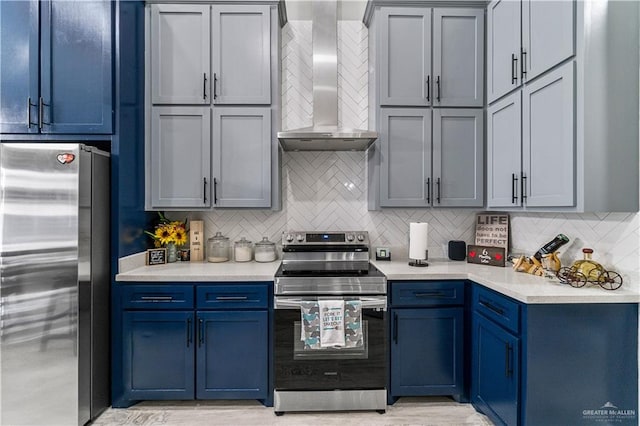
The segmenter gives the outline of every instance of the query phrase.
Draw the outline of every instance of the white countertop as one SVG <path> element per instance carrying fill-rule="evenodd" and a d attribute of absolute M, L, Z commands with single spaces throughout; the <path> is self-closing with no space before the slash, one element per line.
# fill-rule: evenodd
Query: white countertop
<path fill-rule="evenodd" d="M 612 291 L 602 289 L 601 286 L 588 284 L 581 288 L 575 288 L 557 281 L 522 273 L 515 272 L 509 267 L 496 267 L 458 262 L 441 259 L 429 260 L 429 267 L 411 267 L 404 261 L 372 261 L 373 264 L 385 274 L 388 280 L 426 280 L 449 279 L 468 279 L 527 304 L 574 303 L 640 303 L 640 274 L 623 274 L 624 282 L 620 289 Z M 280 263 L 236 262 L 211 263 L 205 262 L 178 262 L 162 265 L 144 266 L 144 252 L 120 259 L 119 266 L 120 272 L 116 276 L 116 282 L 173 282 L 272 281 Z"/>
<path fill-rule="evenodd" d="M 395 261 L 372 261 L 373 264 L 385 274 L 388 280 L 416 280 L 423 279 L 427 280 L 446 279 L 468 279 L 519 301 L 530 304 L 573 303 L 640 303 L 640 293 L 637 286 L 640 278 L 636 276 L 623 275 L 624 282 L 621 288 L 613 291 L 603 289 L 599 286 L 589 284 L 581 288 L 575 288 L 557 281 L 524 273 L 514 272 L 511 267 L 499 267 L 471 264 L 462 261 L 458 262 L 441 259 L 429 260 L 429 267 L 414 267 L 408 266 L 407 262 Z"/>

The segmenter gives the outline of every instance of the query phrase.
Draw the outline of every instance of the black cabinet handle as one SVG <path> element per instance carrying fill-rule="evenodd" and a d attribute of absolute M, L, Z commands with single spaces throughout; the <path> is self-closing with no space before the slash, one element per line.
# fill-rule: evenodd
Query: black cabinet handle
<path fill-rule="evenodd" d="M 203 86 L 203 99 L 206 100 L 207 98 L 207 93 L 206 89 L 207 83 L 207 75 L 208 74 L 204 73 Z"/>
<path fill-rule="evenodd" d="M 394 313 L 393 322 L 394 320 L 393 329 L 393 337 L 394 343 L 396 343 L 397 345 L 398 339 L 398 320 L 397 313 Z"/>
<path fill-rule="evenodd" d="M 430 76 L 427 76 L 426 81 L 427 92 L 426 97 L 427 101 L 430 101 Z"/>
<path fill-rule="evenodd" d="M 189 347 L 192 342 L 192 322 L 191 318 L 188 318 L 187 321 L 187 347 Z"/>
<path fill-rule="evenodd" d="M 430 178 L 427 178 L 426 181 L 426 195 L 427 203 L 430 204 L 431 202 L 431 195 L 430 197 L 431 189 Z"/>
<path fill-rule="evenodd" d="M 512 377 L 513 375 L 513 361 L 512 359 L 513 349 L 512 345 L 507 342 L 505 342 L 505 377 Z"/>
<path fill-rule="evenodd" d="M 437 191 L 437 195 L 436 200 L 439 205 L 441 201 L 440 192 L 440 178 L 437 178 L 436 181 Z"/>
<path fill-rule="evenodd" d="M 526 56 L 527 54 L 525 50 L 523 48 L 521 51 L 521 80 L 524 80 L 524 78 L 527 74 L 526 67 Z"/>
<path fill-rule="evenodd" d="M 512 84 L 517 84 L 517 58 L 515 54 L 512 54 L 512 61 L 511 65 L 512 69 Z"/>
<path fill-rule="evenodd" d="M 213 182 L 214 186 L 214 204 L 217 204 L 217 180 L 214 176 Z"/>
<path fill-rule="evenodd" d="M 512 176 L 512 203 L 516 204 L 518 196 L 517 195 L 517 183 L 518 179 L 517 174 L 513 173 Z"/>
<path fill-rule="evenodd" d="M 201 319 L 199 319 L 198 334 L 198 347 L 200 347 L 204 342 L 204 321 Z"/>
<path fill-rule="evenodd" d="M 436 96 L 437 102 L 440 102 L 441 98 L 441 91 L 440 80 L 440 76 L 438 76 L 436 77 L 437 93 L 437 98 Z"/>
<path fill-rule="evenodd" d="M 27 108 L 27 117 L 28 129 L 30 129 L 32 124 L 36 124 L 31 122 L 31 105 L 32 107 L 31 101 L 31 97 L 28 97 Z"/>
<path fill-rule="evenodd" d="M 445 293 L 441 291 L 433 291 L 431 292 L 414 292 L 414 296 L 417 297 L 445 297 Z"/>
<path fill-rule="evenodd" d="M 521 177 L 521 194 L 522 202 L 524 203 L 527 197 L 526 188 L 526 182 L 527 178 L 526 175 L 522 174 Z"/>
<path fill-rule="evenodd" d="M 44 123 L 43 118 L 44 106 L 44 102 L 42 97 L 39 97 L 38 106 L 38 127 L 41 131 L 42 130 Z"/>
<path fill-rule="evenodd" d="M 484 301 L 480 301 L 479 304 L 485 307 L 490 310 L 499 315 L 504 316 L 504 310 L 493 305 L 489 303 Z"/>
<path fill-rule="evenodd" d="M 217 77 L 216 73 L 214 73 L 214 77 L 213 82 L 214 83 L 213 88 L 213 96 L 214 100 L 217 99 Z"/>
<path fill-rule="evenodd" d="M 203 177 L 203 203 L 206 204 L 207 202 L 207 181 L 206 177 Z"/>

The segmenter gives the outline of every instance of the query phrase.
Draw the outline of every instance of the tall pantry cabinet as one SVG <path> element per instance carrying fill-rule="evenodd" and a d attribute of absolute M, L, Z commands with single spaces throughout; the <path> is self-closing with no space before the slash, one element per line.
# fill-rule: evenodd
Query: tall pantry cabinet
<path fill-rule="evenodd" d="M 370 125 L 380 132 L 379 138 L 369 151 L 368 170 L 369 208 L 392 207 L 470 207 L 483 205 L 483 175 L 484 33 L 484 10 L 480 8 L 448 8 L 396 4 L 387 8 L 386 3 L 373 1 L 365 15 L 365 22 L 369 27 L 369 61 Z"/>
<path fill-rule="evenodd" d="M 494 0 L 487 7 L 487 208 L 580 212 L 589 211 L 638 211 L 638 84 L 637 71 L 639 67 L 638 42 L 639 15 L 637 2 L 540 1 L 528 0 L 516 1 Z"/>
<path fill-rule="evenodd" d="M 218 207 L 270 207 L 279 205 L 277 141 L 275 135 L 279 121 L 278 66 L 279 32 L 277 4 L 171 4 L 161 3 L 148 5 L 147 72 L 146 209 L 192 209 Z"/>

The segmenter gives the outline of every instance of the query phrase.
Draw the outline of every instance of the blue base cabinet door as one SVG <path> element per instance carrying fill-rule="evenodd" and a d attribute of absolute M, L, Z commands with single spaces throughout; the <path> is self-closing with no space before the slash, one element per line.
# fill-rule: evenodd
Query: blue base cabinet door
<path fill-rule="evenodd" d="M 492 322 L 478 314 L 474 314 L 473 325 L 472 372 L 471 384 L 472 382 L 472 402 L 476 405 L 494 421 L 500 424 L 500 420 L 506 425 L 518 425 L 519 367 L 519 339 Z"/>
<path fill-rule="evenodd" d="M 392 309 L 391 344 L 391 365 L 390 392 L 392 397 L 423 395 L 461 395 L 463 391 L 463 307 L 454 308 L 408 309 Z"/>
<path fill-rule="evenodd" d="M 268 345 L 268 311 L 197 311 L 198 324 L 197 343 L 197 368 L 196 399 L 265 399 L 268 395 L 268 355 L 266 349 Z"/>
<path fill-rule="evenodd" d="M 176 311 L 158 311 L 150 312 L 124 311 L 123 316 L 123 362 L 125 398 L 132 400 L 172 400 L 194 399 L 194 354 L 194 312 Z"/>

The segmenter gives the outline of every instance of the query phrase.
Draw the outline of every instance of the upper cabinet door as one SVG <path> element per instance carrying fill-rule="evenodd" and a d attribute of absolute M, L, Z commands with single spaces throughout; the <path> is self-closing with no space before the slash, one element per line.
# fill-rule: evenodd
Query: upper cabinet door
<path fill-rule="evenodd" d="M 256 108 L 216 107 L 214 111 L 213 134 L 213 186 L 215 207 L 271 207 L 271 111 L 269 107 Z"/>
<path fill-rule="evenodd" d="M 151 108 L 151 150 L 150 159 L 151 163 L 150 184 L 152 208 L 189 208 L 211 207 L 210 187 L 210 152 L 211 112 L 210 108 L 194 107 L 163 107 Z"/>
<path fill-rule="evenodd" d="M 381 150 L 380 157 L 380 206 L 385 207 L 422 207 L 430 205 L 431 153 L 431 110 L 415 108 L 413 109 L 383 108 L 380 111 L 381 120 L 380 143 Z"/>
<path fill-rule="evenodd" d="M 153 104 L 209 104 L 213 80 L 210 70 L 210 5 L 185 5 L 151 4 L 151 95 Z"/>
<path fill-rule="evenodd" d="M 526 179 L 524 198 L 528 207 L 562 207 L 575 205 L 575 136 L 574 91 L 575 63 L 572 61 L 549 73 L 525 87 L 523 91 L 523 166 Z"/>
<path fill-rule="evenodd" d="M 41 2 L 41 89 L 42 133 L 112 133 L 112 26 L 111 1 L 51 1 Z"/>
<path fill-rule="evenodd" d="M 484 11 L 480 9 L 445 9 L 435 8 L 434 13 L 433 44 L 433 88 L 434 92 L 433 101 L 433 106 L 456 106 L 481 107 L 484 103 Z"/>
<path fill-rule="evenodd" d="M 434 109 L 433 116 L 433 207 L 481 207 L 484 201 L 483 190 L 484 169 L 483 162 L 483 109 Z"/>
<path fill-rule="evenodd" d="M 521 85 L 520 72 L 521 32 L 521 1 L 505 0 L 494 0 L 488 5 L 487 14 L 487 70 L 488 78 L 487 82 L 488 100 L 491 103 Z"/>
<path fill-rule="evenodd" d="M 271 55 L 270 28 L 270 7 L 257 5 L 217 5 L 212 8 L 213 18 L 213 34 L 212 38 L 213 50 L 213 95 L 215 104 L 271 104 L 271 88 L 270 59 Z"/>
<path fill-rule="evenodd" d="M 37 116 L 39 69 L 39 54 L 38 35 L 39 23 L 38 0 L 28 1 L 0 1 L 0 8 L 0 64 L 0 133 L 38 133 Z"/>
<path fill-rule="evenodd" d="M 515 207 L 521 205 L 521 188 L 520 184 L 521 172 L 522 133 L 521 106 L 522 91 L 518 91 L 491 105 L 487 110 L 487 207 Z"/>
<path fill-rule="evenodd" d="M 522 0 L 522 39 L 523 49 L 522 54 L 523 68 L 525 72 L 524 78 L 530 80 L 575 54 L 575 43 L 574 38 L 575 30 L 575 1 L 570 0 L 542 1 Z"/>
<path fill-rule="evenodd" d="M 399 106 L 423 106 L 430 105 L 433 94 L 433 80 L 431 74 L 431 8 L 381 8 L 380 35 L 380 105 Z"/>

